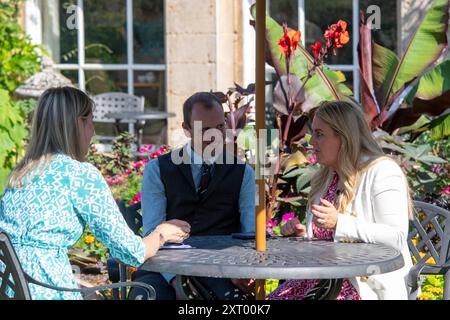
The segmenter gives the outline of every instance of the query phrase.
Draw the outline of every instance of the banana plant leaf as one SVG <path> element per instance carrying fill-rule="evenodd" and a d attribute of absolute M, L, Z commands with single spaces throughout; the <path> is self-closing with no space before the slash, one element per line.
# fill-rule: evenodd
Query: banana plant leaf
<path fill-rule="evenodd" d="M 448 43 L 447 36 L 450 0 L 436 0 L 431 8 L 427 12 L 419 27 L 412 36 L 398 64 L 392 77 L 385 80 L 389 83 L 388 89 L 383 100 L 383 105 L 391 101 L 395 94 L 437 61 L 447 47 Z"/>
<path fill-rule="evenodd" d="M 427 12 L 417 30 L 413 33 L 403 54 L 400 58 L 392 51 L 373 42 L 370 30 L 364 23 L 364 18 L 361 14 L 359 56 L 362 100 L 364 109 L 372 122 L 372 127 L 382 126 L 383 122 L 389 119 L 388 123 L 384 128 L 388 131 L 402 126 L 411 124 L 420 117 L 421 111 L 415 107 L 415 110 L 401 109 L 403 99 L 409 93 L 411 97 L 415 92 L 410 92 L 418 78 L 430 70 L 448 46 L 447 32 L 449 16 L 448 12 L 450 4 L 450 0 L 436 0 L 433 5 Z M 433 107 L 439 108 L 436 102 L 433 106 L 424 107 L 429 109 Z M 423 104 L 419 97 L 415 104 Z M 441 114 L 442 108 L 439 113 L 437 110 L 434 114 Z M 402 118 L 397 113 L 403 113 Z"/>
<path fill-rule="evenodd" d="M 435 140 L 439 140 L 444 139 L 449 136 L 450 136 L 450 113 L 447 113 L 447 114 L 433 120 L 430 124 L 430 135 L 431 139 Z"/>
<path fill-rule="evenodd" d="M 450 90 L 450 59 L 447 59 L 438 65 L 430 71 L 422 76 L 420 79 L 416 93 L 416 97 L 425 100 L 430 100 L 440 96 L 446 92 Z"/>
<path fill-rule="evenodd" d="M 423 75 L 411 93 L 408 102 L 413 108 L 399 109 L 392 119 L 391 124 L 387 127 L 387 131 L 391 131 L 397 127 L 402 126 L 409 126 L 400 129 L 399 133 L 407 131 L 412 131 L 415 136 L 420 133 L 426 130 L 432 130 L 430 136 L 434 140 L 439 140 L 448 136 L 448 123 L 447 116 L 442 114 L 450 107 L 450 60 L 445 60 L 430 71 Z M 424 114 L 440 117 L 432 121 L 423 122 L 418 121 L 424 117 Z"/>
<path fill-rule="evenodd" d="M 375 67 L 372 63 L 372 38 L 371 29 L 365 24 L 363 11 L 360 12 L 360 42 L 358 46 L 358 56 L 360 68 L 361 97 L 362 105 L 370 123 L 372 123 L 372 120 L 380 114 L 380 109 L 374 90 L 373 70 Z"/>
<path fill-rule="evenodd" d="M 417 90 L 414 98 L 412 102 L 414 112 L 419 113 L 426 113 L 432 115 L 440 115 L 448 108 L 450 108 L 450 59 L 443 62 L 421 77 L 417 87 Z"/>

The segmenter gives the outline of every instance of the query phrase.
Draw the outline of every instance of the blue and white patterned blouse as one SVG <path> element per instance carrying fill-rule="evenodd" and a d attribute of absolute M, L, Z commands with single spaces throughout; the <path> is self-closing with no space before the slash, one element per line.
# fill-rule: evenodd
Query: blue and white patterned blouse
<path fill-rule="evenodd" d="M 79 162 L 65 155 L 60 154 L 55 156 L 46 169 L 22 188 L 6 190 L 0 202 L 0 227 L 10 236 L 24 271 L 37 280 L 55 286 L 73 288 L 77 287 L 67 253 L 81 236 L 86 225 L 100 241 L 110 249 L 110 254 L 128 265 L 139 267 L 144 261 L 145 253 L 145 245 L 140 237 L 135 235 L 128 227 L 121 214 L 106 182 L 100 172 L 91 164 Z M 60 292 L 30 284 L 32 299 L 82 299 L 81 295 L 77 293 Z"/>

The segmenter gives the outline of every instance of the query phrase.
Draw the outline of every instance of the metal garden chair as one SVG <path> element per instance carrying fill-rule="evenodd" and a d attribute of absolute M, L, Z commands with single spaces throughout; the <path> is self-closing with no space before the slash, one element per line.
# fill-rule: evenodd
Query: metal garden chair
<path fill-rule="evenodd" d="M 127 207 L 123 201 L 119 201 L 118 205 L 121 212 L 129 228 L 137 235 L 141 235 L 141 229 L 143 224 L 142 220 L 142 216 L 140 212 L 141 208 L 141 203 L 139 202 L 133 205 Z M 110 281 L 114 283 L 127 281 L 127 266 L 116 259 L 110 258 L 107 261 L 107 268 Z M 122 288 L 119 295 L 119 289 L 113 289 L 113 295 L 114 299 L 120 299 L 118 298 L 126 299 L 126 288 Z"/>
<path fill-rule="evenodd" d="M 109 113 L 130 112 L 143 112 L 145 100 L 144 97 L 140 97 L 120 92 L 109 92 L 92 96 L 95 103 L 94 116 L 93 122 L 98 123 L 107 123 L 114 124 L 115 132 L 116 136 L 120 133 L 119 124 L 115 119 L 104 116 Z M 135 120 L 122 119 L 120 123 L 128 123 L 128 131 L 133 135 L 135 134 L 134 129 L 134 124 Z M 101 143 L 105 142 L 110 143 L 114 140 L 115 136 L 96 136 L 96 139 Z"/>
<path fill-rule="evenodd" d="M 29 288 L 29 283 L 50 289 L 59 291 L 70 292 L 90 293 L 104 290 L 131 287 L 141 287 L 146 293 L 145 297 L 142 296 L 138 299 L 145 300 L 154 300 L 156 295 L 153 287 L 145 283 L 133 282 L 121 282 L 110 285 L 106 285 L 89 288 L 65 288 L 53 286 L 36 280 L 24 272 L 21 266 L 13 246 L 7 234 L 0 230 L 0 300 L 32 300 Z"/>
<path fill-rule="evenodd" d="M 413 222 L 414 227 L 409 233 L 407 242 L 412 256 L 418 262 L 411 268 L 408 279 L 408 283 L 412 292 L 417 291 L 419 284 L 419 275 L 444 275 L 444 287 L 443 300 L 450 300 L 450 212 L 442 208 L 420 201 L 414 201 L 414 205 L 416 213 Z M 433 258 L 435 263 L 428 263 L 430 258 Z"/>

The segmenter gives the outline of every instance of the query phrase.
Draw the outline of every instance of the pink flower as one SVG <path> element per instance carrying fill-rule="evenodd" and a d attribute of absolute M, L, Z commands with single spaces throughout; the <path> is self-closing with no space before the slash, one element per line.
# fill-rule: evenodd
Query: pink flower
<path fill-rule="evenodd" d="M 271 235 L 273 234 L 273 227 L 277 226 L 278 222 L 277 220 L 272 220 L 272 219 L 268 221 L 266 227 L 267 232 Z"/>
<path fill-rule="evenodd" d="M 267 227 L 273 227 L 277 226 L 278 222 L 277 220 L 272 220 L 272 219 L 267 222 Z"/>
<path fill-rule="evenodd" d="M 308 162 L 313 164 L 317 162 L 316 155 L 313 155 L 307 158 L 307 160 Z"/>
<path fill-rule="evenodd" d="M 450 195 L 450 185 L 445 188 L 441 190 L 441 193 L 448 195 Z"/>
<path fill-rule="evenodd" d="M 439 174 L 442 168 L 442 166 L 438 164 L 434 164 L 432 168 L 432 172 L 436 174 Z"/>
<path fill-rule="evenodd" d="M 285 222 L 286 222 L 294 218 L 295 216 L 296 215 L 292 212 L 288 213 L 285 213 L 282 217 L 282 221 Z"/>
<path fill-rule="evenodd" d="M 159 152 L 162 153 L 166 153 L 168 150 L 166 146 L 162 146 L 159 148 Z"/>
<path fill-rule="evenodd" d="M 152 150 L 154 145 L 152 144 L 148 145 L 145 145 L 140 148 L 138 152 L 141 154 L 143 154 L 151 150 L 151 148 Z"/>
<path fill-rule="evenodd" d="M 134 197 L 130 203 L 130 205 L 132 205 L 141 201 L 141 194 L 139 191 L 138 194 Z"/>
<path fill-rule="evenodd" d="M 140 168 L 143 164 L 143 162 L 141 161 L 139 161 L 134 164 L 134 169 L 136 169 Z"/>
<path fill-rule="evenodd" d="M 160 153 L 158 152 L 153 152 L 150 156 L 151 159 L 154 159 L 160 156 Z"/>

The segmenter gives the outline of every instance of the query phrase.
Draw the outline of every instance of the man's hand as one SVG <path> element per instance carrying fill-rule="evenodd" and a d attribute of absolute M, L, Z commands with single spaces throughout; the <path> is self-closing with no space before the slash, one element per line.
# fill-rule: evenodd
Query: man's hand
<path fill-rule="evenodd" d="M 234 286 L 235 286 L 239 289 L 244 293 L 246 294 L 250 294 L 254 292 L 255 290 L 255 280 L 253 279 L 231 279 L 232 282 Z"/>

